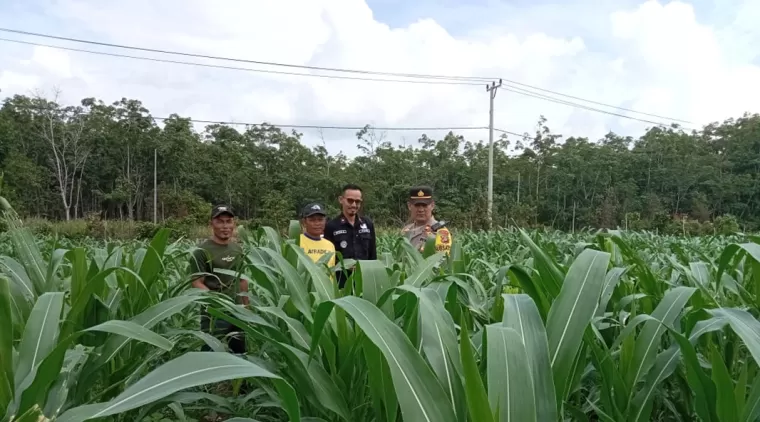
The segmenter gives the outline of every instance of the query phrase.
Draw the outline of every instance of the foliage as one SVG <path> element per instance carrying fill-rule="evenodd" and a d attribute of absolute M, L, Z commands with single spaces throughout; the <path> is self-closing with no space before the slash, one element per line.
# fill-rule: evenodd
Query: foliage
<path fill-rule="evenodd" d="M 450 132 L 439 140 L 422 133 L 416 145 L 394 146 L 384 140 L 383 135 L 369 126 L 356 133 L 360 154 L 351 160 L 341 153 L 330 155 L 324 146 L 308 147 L 301 142 L 301 135 L 264 124 L 239 130 L 215 123 L 196 133 L 192 121 L 173 114 L 159 126 L 141 102 L 124 98 L 111 104 L 85 97 L 78 106 L 65 106 L 40 98 L 12 96 L 0 107 L 0 167 L 6 174 L 4 194 L 23 216 L 55 220 L 66 219 L 66 202 L 72 220 L 95 213 L 106 219 L 153 221 L 153 165 L 157 153 L 158 221 L 196 219 L 203 224 L 210 203 L 228 202 L 256 226 L 271 226 L 282 232 L 303 204 L 316 199 L 334 207 L 342 184 L 357 183 L 365 189 L 366 211 L 380 226 L 398 227 L 408 218 L 403 195 L 409 186 L 421 183 L 433 184 L 438 198 L 437 213 L 453 227 L 477 229 L 486 227 L 487 144 Z M 760 115 L 746 115 L 688 133 L 680 127 L 650 129 L 636 139 L 611 133 L 598 141 L 552 133 L 546 118 L 539 118 L 534 133 L 496 139 L 494 156 L 494 220 L 497 226 L 548 227 L 570 231 L 588 227 L 642 229 L 668 233 L 710 234 L 754 230 L 760 221 Z M 62 183 L 51 166 L 56 153 L 44 136 L 51 120 L 61 134 L 78 133 L 79 156 L 64 158 L 77 166 L 73 178 Z M 730 214 L 738 225 L 715 222 Z M 72 196 L 62 201 L 61 186 Z M 625 217 L 638 213 L 638 219 L 632 224 Z"/>
<path fill-rule="evenodd" d="M 248 264 L 242 274 L 250 280 L 250 306 L 244 308 L 217 294 L 191 289 L 187 258 L 194 245 L 187 241 L 169 242 L 169 230 L 161 229 L 148 241 L 81 242 L 33 235 L 10 213 L 6 213 L 10 249 L 0 249 L 0 319 L 9 322 L 0 333 L 0 417 L 3 422 L 40 420 L 41 415 L 57 421 L 111 420 L 118 421 L 202 419 L 213 414 L 261 421 L 304 420 L 345 421 L 561 421 L 577 420 L 632 421 L 753 421 L 760 417 L 760 320 L 760 238 L 737 235 L 688 238 L 647 232 L 589 231 L 573 234 L 512 229 L 489 232 L 458 231 L 450 256 L 418 251 L 404 238 L 387 234 L 380 237 L 380 260 L 357 262 L 350 290 L 338 291 L 330 268 L 310 260 L 291 238 L 283 238 L 270 228 L 238 229 Z M 223 339 L 206 336 L 197 328 L 199 306 L 207 306 L 211 315 L 241 326 L 250 340 L 246 356 L 228 355 Z M 240 392 L 243 379 L 249 390 Z"/>

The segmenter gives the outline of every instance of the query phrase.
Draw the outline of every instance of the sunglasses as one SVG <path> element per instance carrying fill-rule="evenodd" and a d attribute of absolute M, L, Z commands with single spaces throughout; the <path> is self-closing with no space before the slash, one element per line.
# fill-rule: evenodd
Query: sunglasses
<path fill-rule="evenodd" d="M 361 205 L 363 201 L 360 199 L 344 198 L 344 199 L 349 205 L 358 204 L 356 205 Z"/>

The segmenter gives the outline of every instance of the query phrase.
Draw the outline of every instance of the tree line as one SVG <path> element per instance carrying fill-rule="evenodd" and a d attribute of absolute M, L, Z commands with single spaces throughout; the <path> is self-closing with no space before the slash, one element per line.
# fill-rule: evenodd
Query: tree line
<path fill-rule="evenodd" d="M 22 215 L 61 221 L 88 217 L 148 221 L 153 219 L 154 157 L 157 161 L 158 206 L 155 211 L 160 220 L 205 219 L 211 203 L 229 202 L 246 220 L 281 227 L 308 201 L 322 201 L 337 214 L 337 198 L 344 183 L 356 183 L 364 188 L 365 212 L 380 226 L 400 226 L 407 218 L 405 199 L 408 187 L 426 182 L 436 189 L 438 215 L 456 227 L 487 228 L 488 144 L 451 132 L 437 140 L 422 134 L 416 146 L 394 146 L 369 125 L 356 133 L 359 155 L 350 159 L 343 154 L 330 155 L 323 145 L 308 147 L 296 131 L 287 132 L 265 123 L 241 129 L 214 123 L 197 133 L 190 119 L 174 114 L 159 123 L 139 100 L 123 98 L 110 104 L 88 97 L 76 105 L 63 105 L 41 96 L 15 95 L 4 99 L 0 112 L 0 170 L 3 174 L 1 192 Z M 608 134 L 599 140 L 555 134 L 541 115 L 533 132 L 519 137 L 503 135 L 494 144 L 494 225 L 548 226 L 566 231 L 585 227 L 661 229 L 687 218 L 690 224 L 735 219 L 751 230 L 760 224 L 760 114 L 747 114 L 689 132 L 678 126 L 650 128 L 638 138 Z"/>

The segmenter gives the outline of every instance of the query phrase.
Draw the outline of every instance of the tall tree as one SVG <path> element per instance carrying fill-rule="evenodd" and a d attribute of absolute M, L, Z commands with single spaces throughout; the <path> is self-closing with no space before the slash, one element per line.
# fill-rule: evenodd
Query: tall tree
<path fill-rule="evenodd" d="M 139 100 L 123 98 L 111 103 L 87 97 L 76 106 L 65 106 L 41 97 L 14 96 L 5 100 L 0 108 L 0 171 L 5 172 L 4 193 L 24 214 L 65 220 L 98 212 L 104 218 L 151 220 L 153 213 L 153 157 L 157 154 L 158 214 L 162 219 L 187 218 L 205 219 L 209 203 L 230 202 L 245 219 L 281 227 L 308 201 L 322 201 L 335 213 L 342 184 L 359 183 L 365 190 L 365 211 L 381 226 L 399 226 L 408 218 L 404 195 L 409 186 L 422 183 L 433 185 L 437 194 L 437 214 L 453 226 L 486 228 L 488 144 L 451 131 L 438 140 L 423 132 L 415 143 L 394 146 L 369 124 L 355 134 L 360 154 L 351 159 L 342 154 L 330 155 L 325 145 L 305 146 L 299 133 L 263 124 L 245 127 L 215 124 L 198 130 L 191 120 L 174 114 L 159 123 Z M 634 138 L 610 133 L 598 140 L 564 136 L 551 130 L 547 119 L 539 115 L 534 131 L 517 137 L 504 135 L 494 142 L 494 220 L 497 225 L 520 224 L 574 230 L 586 227 L 626 227 L 662 229 L 684 216 L 706 223 L 728 213 L 742 220 L 746 228 L 760 227 L 760 116 L 747 114 L 690 133 L 676 126 L 651 128 Z"/>

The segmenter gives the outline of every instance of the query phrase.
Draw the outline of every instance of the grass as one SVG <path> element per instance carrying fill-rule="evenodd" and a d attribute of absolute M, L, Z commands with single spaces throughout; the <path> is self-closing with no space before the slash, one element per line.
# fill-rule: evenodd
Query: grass
<path fill-rule="evenodd" d="M 573 235 L 512 229 L 485 233 L 458 231 L 450 256 L 435 253 L 431 243 L 422 254 L 399 236 L 388 232 L 379 237 L 380 259 L 357 262 L 353 292 L 338 291 L 326 265 L 312 263 L 297 245 L 297 237 L 280 235 L 270 228 L 239 232 L 248 264 L 243 274 L 251 280 L 250 307 L 237 306 L 228 298 L 191 289 L 187 260 L 194 243 L 188 240 L 170 241 L 166 229 L 145 241 L 75 241 L 33 234 L 6 211 L 11 230 L 0 236 L 0 320 L 11 322 L 0 336 L 0 421 L 38 421 L 41 415 L 55 421 L 157 421 L 202 420 L 212 414 L 237 421 L 628 421 L 757 421 L 760 417 L 760 320 L 760 239 L 747 235 L 689 238 L 625 232 L 586 232 Z M 250 342 L 246 357 L 226 353 L 224 342 L 198 331 L 199 306 L 208 306 L 210 314 L 242 326 Z M 238 390 L 243 379 L 251 386 L 245 394 Z M 204 343 L 213 351 L 199 352 Z"/>

